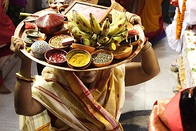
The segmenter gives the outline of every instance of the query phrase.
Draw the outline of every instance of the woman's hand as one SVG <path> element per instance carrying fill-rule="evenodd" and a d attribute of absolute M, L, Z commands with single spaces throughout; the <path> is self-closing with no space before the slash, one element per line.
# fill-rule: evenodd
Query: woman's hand
<path fill-rule="evenodd" d="M 20 57 L 22 61 L 31 62 L 31 60 L 23 54 L 20 50 L 25 48 L 25 47 L 24 43 L 22 39 L 14 36 L 12 36 L 11 41 L 10 50 L 12 50 L 16 55 Z"/>
<path fill-rule="evenodd" d="M 7 12 L 9 4 L 9 0 L 3 0 L 2 3 L 4 13 L 5 12 Z"/>

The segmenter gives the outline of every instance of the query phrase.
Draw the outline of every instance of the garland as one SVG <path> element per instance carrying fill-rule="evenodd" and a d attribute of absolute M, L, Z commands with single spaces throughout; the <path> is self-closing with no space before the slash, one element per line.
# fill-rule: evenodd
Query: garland
<path fill-rule="evenodd" d="M 184 19 L 184 16 L 186 8 L 186 0 L 183 0 L 182 8 L 182 12 L 180 12 L 179 6 L 178 9 L 177 19 L 176 28 L 176 39 L 179 40 L 181 35 L 182 27 Z"/>

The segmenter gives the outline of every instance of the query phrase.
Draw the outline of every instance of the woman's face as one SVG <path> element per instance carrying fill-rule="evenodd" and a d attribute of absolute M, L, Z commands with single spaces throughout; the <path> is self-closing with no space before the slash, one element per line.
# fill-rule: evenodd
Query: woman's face
<path fill-rule="evenodd" d="M 85 71 L 83 72 L 75 72 L 76 75 L 80 78 L 83 83 L 92 83 L 95 79 L 97 75 L 98 71 Z"/>

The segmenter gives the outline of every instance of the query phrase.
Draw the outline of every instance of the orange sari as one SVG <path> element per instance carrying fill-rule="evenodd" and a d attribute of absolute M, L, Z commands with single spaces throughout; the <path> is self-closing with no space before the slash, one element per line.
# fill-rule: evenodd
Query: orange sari
<path fill-rule="evenodd" d="M 36 80 L 33 86 L 33 97 L 43 105 L 47 110 L 37 115 L 31 117 L 25 116 L 20 116 L 20 130 L 25 131 L 28 129 L 35 130 L 43 129 L 58 130 L 75 130 L 79 131 L 98 130 L 102 131 L 106 130 L 115 131 L 122 131 L 123 129 L 121 125 L 118 121 L 121 113 L 125 97 L 124 72 L 124 65 L 117 68 L 100 71 L 95 82 L 91 85 L 91 89 L 88 89 L 81 81 L 73 72 L 64 71 L 46 67 L 43 71 L 41 76 L 36 76 Z"/>
<path fill-rule="evenodd" d="M 115 0 L 119 3 L 128 11 L 132 13 L 135 13 L 140 16 L 142 21 L 142 25 L 143 25 L 145 29 L 144 32 L 146 36 L 147 37 L 148 37 L 150 42 L 155 42 L 161 39 L 161 38 L 165 37 L 165 34 L 163 26 L 162 10 L 162 6 L 161 5 L 163 0 L 155 0 L 157 1 L 151 0 Z"/>

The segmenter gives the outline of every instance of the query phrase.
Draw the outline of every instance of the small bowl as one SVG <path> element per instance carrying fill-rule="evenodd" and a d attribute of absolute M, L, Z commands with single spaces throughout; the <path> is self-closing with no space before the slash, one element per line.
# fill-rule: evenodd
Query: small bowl
<path fill-rule="evenodd" d="M 49 45 L 53 48 L 66 48 L 71 46 L 71 45 L 74 41 L 74 40 L 71 36 L 67 35 L 66 35 L 60 34 L 62 35 L 57 35 L 52 37 L 49 41 Z"/>
<path fill-rule="evenodd" d="M 109 65 L 110 65 L 113 60 L 113 55 L 110 51 L 99 49 L 101 50 L 97 50 L 91 53 L 92 59 L 92 64 L 97 67 L 103 67 Z"/>
<path fill-rule="evenodd" d="M 38 30 L 30 29 L 28 30 L 26 30 L 26 32 L 27 36 L 31 37 L 38 38 L 40 33 Z"/>
<path fill-rule="evenodd" d="M 44 56 L 47 62 L 47 63 L 55 65 L 62 65 L 66 63 L 66 56 L 67 52 L 65 50 L 61 49 L 50 49 L 52 50 L 47 50 L 49 51 L 45 52 Z"/>
<path fill-rule="evenodd" d="M 80 49 L 88 51 L 90 53 L 92 53 L 95 49 L 95 47 L 85 45 L 74 43 L 72 43 L 72 48 L 76 49 Z"/>
<path fill-rule="evenodd" d="M 132 52 L 133 48 L 133 46 L 131 45 L 121 45 L 120 47 L 119 45 L 115 51 L 113 51 L 114 58 L 117 59 L 124 59 L 128 57 L 128 55 L 129 57 Z"/>
<path fill-rule="evenodd" d="M 66 56 L 68 66 L 71 68 L 79 68 L 84 69 L 88 67 L 91 63 L 91 55 L 88 51 L 79 49 L 74 49 L 70 51 L 69 51 Z"/>
<path fill-rule="evenodd" d="M 40 40 L 46 40 L 47 36 L 45 34 L 38 31 L 34 29 L 26 29 L 22 35 L 22 38 L 27 45 L 28 46 L 34 43 L 35 41 Z"/>

